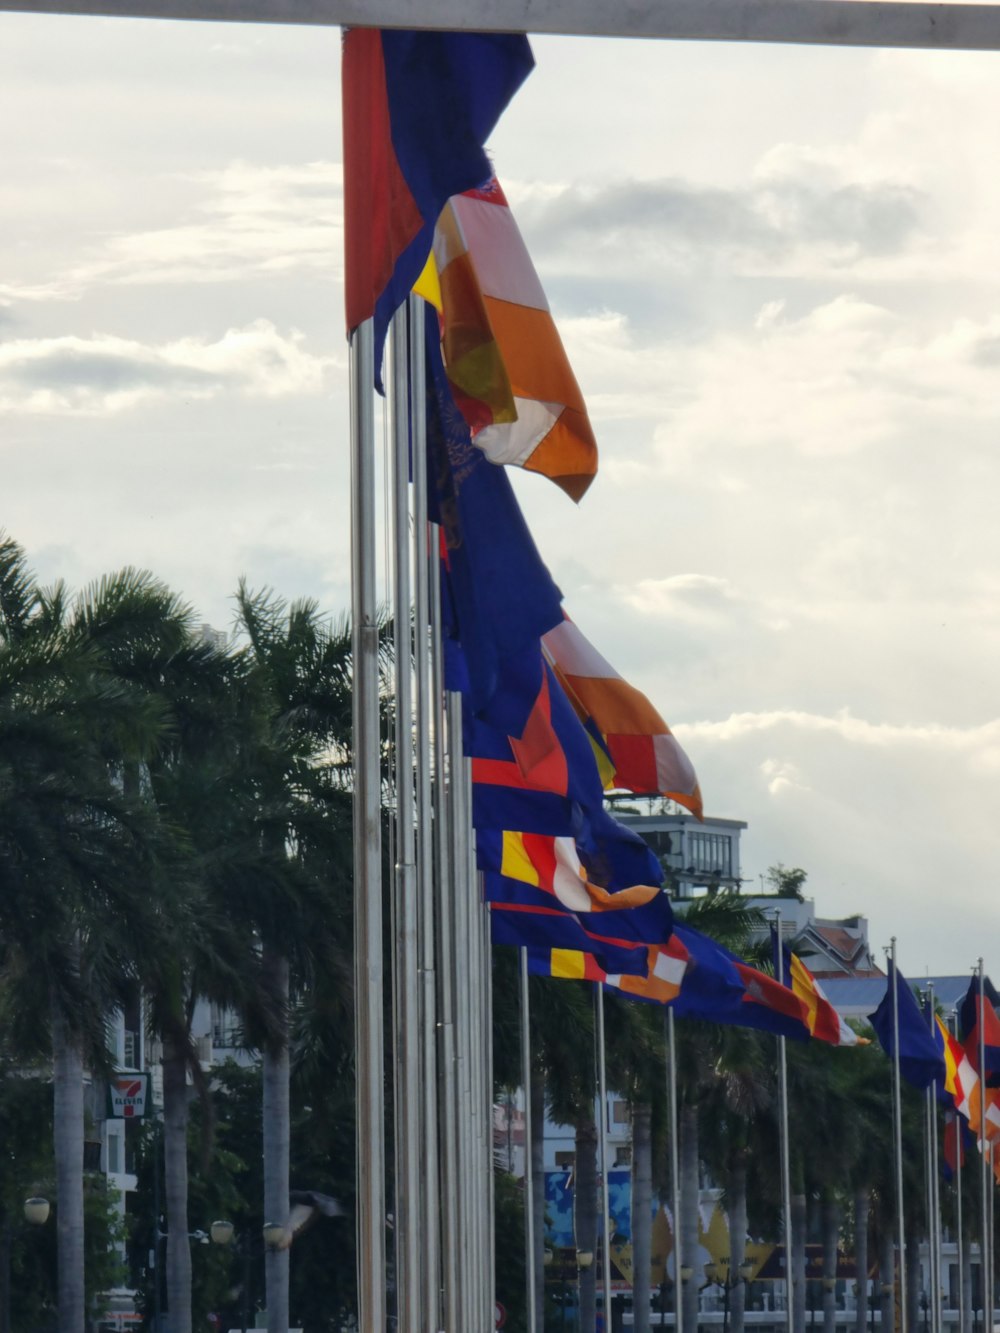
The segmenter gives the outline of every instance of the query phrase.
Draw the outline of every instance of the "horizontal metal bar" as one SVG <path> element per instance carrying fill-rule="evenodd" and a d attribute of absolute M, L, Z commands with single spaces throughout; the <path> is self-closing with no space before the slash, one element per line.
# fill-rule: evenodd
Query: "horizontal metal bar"
<path fill-rule="evenodd" d="M 0 12 L 304 25 L 354 25 L 674 39 L 886 47 L 987 50 L 1000 49 L 1000 3 L 934 3 L 917 0 L 655 0 L 461 0 L 0 0 Z"/>

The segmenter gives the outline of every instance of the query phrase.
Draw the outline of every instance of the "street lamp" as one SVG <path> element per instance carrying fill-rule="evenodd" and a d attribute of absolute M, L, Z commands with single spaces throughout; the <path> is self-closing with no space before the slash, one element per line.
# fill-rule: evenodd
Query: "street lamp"
<path fill-rule="evenodd" d="M 707 1281 L 705 1286 L 717 1285 L 722 1288 L 724 1305 L 723 1314 L 723 1333 L 727 1333 L 728 1328 L 730 1304 L 730 1293 L 742 1284 L 749 1285 L 755 1268 L 752 1260 L 744 1260 L 740 1265 L 735 1276 L 731 1275 L 728 1265 L 721 1267 L 712 1260 L 704 1266 Z"/>
<path fill-rule="evenodd" d="M 219 1219 L 212 1222 L 209 1229 L 209 1236 L 212 1243 L 224 1247 L 234 1244 L 238 1252 L 242 1253 L 244 1261 L 244 1278 L 242 1288 L 242 1333 L 246 1333 L 249 1327 L 251 1270 L 252 1260 L 255 1248 L 248 1233 L 236 1240 L 234 1224 L 230 1220 Z M 264 1251 L 285 1248 L 288 1243 L 287 1229 L 281 1224 L 266 1222 L 262 1229 L 262 1243 Z"/>
<path fill-rule="evenodd" d="M 0 1234 L 0 1266 L 2 1266 L 2 1302 L 0 1302 L 0 1333 L 11 1333 L 11 1311 L 10 1307 L 11 1289 L 11 1251 L 14 1232 L 10 1218 L 4 1217 Z M 23 1202 L 23 1218 L 29 1229 L 43 1226 L 48 1219 L 50 1212 L 50 1205 L 47 1199 L 34 1195 Z"/>

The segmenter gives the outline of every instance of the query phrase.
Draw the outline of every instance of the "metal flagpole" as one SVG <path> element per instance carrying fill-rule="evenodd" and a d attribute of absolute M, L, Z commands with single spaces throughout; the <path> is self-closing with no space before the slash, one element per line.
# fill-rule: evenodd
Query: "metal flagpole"
<path fill-rule="evenodd" d="M 605 1044 L 604 999 L 602 982 L 595 982 L 595 992 L 597 1023 L 598 1088 L 600 1119 L 599 1149 L 602 1180 L 603 1254 L 602 1274 L 605 1328 L 611 1328 L 610 1220 L 607 1135 L 607 1094 Z"/>
<path fill-rule="evenodd" d="M 455 1216 L 456 1270 L 456 1333 L 463 1333 L 472 1327 L 470 1303 L 469 1224 L 467 1200 L 468 1172 L 468 1140 L 470 1113 L 467 1079 L 466 1038 L 468 957 L 464 952 L 467 942 L 467 925 L 464 912 L 466 896 L 460 891 L 466 866 L 462 827 L 463 814 L 461 749 L 456 739 L 461 735 L 461 699 L 457 693 L 448 692 L 446 698 L 450 863 L 451 871 L 448 884 L 447 907 L 451 917 L 451 949 L 441 960 L 451 976 L 454 1079 L 452 1117 L 455 1134 L 456 1174 L 452 1185 Z"/>
<path fill-rule="evenodd" d="M 412 658 L 411 629 L 412 612 L 409 504 L 410 411 L 407 307 L 402 305 L 393 316 L 390 343 L 392 378 L 390 399 L 393 500 L 393 621 L 394 628 L 396 859 L 394 880 L 395 898 L 395 1102 L 395 1199 L 394 1222 L 397 1312 L 400 1333 L 419 1333 L 422 1314 L 420 1165 L 421 1161 L 421 1072 L 420 979 L 418 973 Z"/>
<path fill-rule="evenodd" d="M 459 1223 L 457 1202 L 458 1162 L 454 1007 L 455 1003 L 453 965 L 455 923 L 453 918 L 449 786 L 450 781 L 444 732 L 445 696 L 443 676 L 443 650 L 441 642 L 440 580 L 437 576 L 436 570 L 430 581 L 433 666 L 435 782 L 435 857 L 437 865 L 436 956 L 437 1005 L 439 1044 L 439 1150 L 441 1215 L 440 1223 L 443 1294 L 443 1327 L 447 1333 L 463 1333 L 459 1296 Z"/>
<path fill-rule="evenodd" d="M 356 1045 L 358 1306 L 360 1327 L 375 1333 L 385 1328 L 385 1125 L 383 1079 L 384 1038 L 383 1023 L 382 902 L 378 682 L 378 642 L 375 537 L 374 417 L 372 400 L 374 372 L 371 321 L 366 321 L 353 333 L 350 343 L 351 396 L 352 612 L 354 775 L 354 908 Z"/>
<path fill-rule="evenodd" d="M 979 1002 L 978 1025 L 978 1055 L 980 1090 L 981 1199 L 981 1280 L 983 1300 L 984 1323 L 987 1317 L 986 1311 L 992 1309 L 992 1285 L 989 1272 L 989 1202 L 988 1197 L 990 1168 L 989 1149 L 986 1134 L 987 1088 L 985 1062 L 985 1027 L 983 1019 L 985 996 L 985 980 L 983 960 L 980 956 L 977 965 Z"/>
<path fill-rule="evenodd" d="M 675 1019 L 673 1009 L 668 1006 L 665 1015 L 668 1063 L 668 1111 L 669 1117 L 672 1223 L 674 1266 L 674 1308 L 676 1333 L 683 1333 L 683 1309 L 681 1272 L 682 1260 L 680 1236 L 680 1176 L 678 1130 L 679 1126 L 675 1034 Z"/>
<path fill-rule="evenodd" d="M 955 1178 L 956 1182 L 956 1237 L 959 1299 L 959 1333 L 967 1333 L 967 1314 L 965 1302 L 964 1265 L 964 1234 L 962 1172 L 962 1135 L 960 1115 L 956 1108 L 953 1122 L 955 1134 L 956 1158 Z M 952 1033 L 958 1040 L 958 1011 L 952 1011 Z"/>
<path fill-rule="evenodd" d="M 427 524 L 427 482 L 424 344 L 422 334 L 423 302 L 410 295 L 410 384 L 412 432 L 414 615 L 417 872 L 419 982 L 420 986 L 422 1143 L 420 1182 L 421 1207 L 422 1296 L 426 1328 L 434 1333 L 439 1329 L 440 1283 L 438 1129 L 434 920 L 435 898 L 431 744 L 435 697 L 431 691 L 429 553 L 436 530 Z"/>
<path fill-rule="evenodd" d="M 527 1327 L 528 1333 L 538 1333 L 536 1315 L 535 1288 L 536 1276 L 535 1257 L 531 1109 L 530 1007 L 527 950 L 521 947 L 519 954 L 522 1079 L 524 1091 L 524 1150 L 525 1156 L 524 1187 L 526 1263 Z"/>
<path fill-rule="evenodd" d="M 786 1038 L 780 1034 L 777 1039 L 779 1075 L 781 1176 L 784 1233 L 785 1241 L 786 1320 L 787 1333 L 795 1333 L 793 1301 L 791 1192 L 786 1045 Z M 781 913 L 778 909 L 774 914 L 777 941 L 776 956 L 776 972 L 779 983 L 784 984 L 783 946 L 781 932 Z"/>
<path fill-rule="evenodd" d="M 890 956 L 892 963 L 892 1002 L 894 1045 L 893 1074 L 893 1096 L 895 1139 L 895 1190 L 896 1194 L 899 1291 L 898 1303 L 900 1314 L 900 1327 L 905 1330 L 909 1327 L 907 1317 L 907 1302 L 903 1178 L 902 1131 L 902 1105 L 899 1040 L 898 979 L 896 972 L 896 937 L 890 937 Z"/>
<path fill-rule="evenodd" d="M 927 1113 L 929 1190 L 929 1241 L 930 1257 L 931 1333 L 941 1333 L 942 1328 L 941 1225 L 937 1123 L 938 1085 L 936 1079 L 928 1090 Z M 933 983 L 929 983 L 927 992 L 929 1025 L 936 1042 L 937 1034 Z"/>

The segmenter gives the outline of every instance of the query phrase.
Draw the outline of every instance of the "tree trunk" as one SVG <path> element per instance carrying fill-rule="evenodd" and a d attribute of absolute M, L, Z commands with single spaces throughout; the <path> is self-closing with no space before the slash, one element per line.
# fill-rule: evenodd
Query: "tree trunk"
<path fill-rule="evenodd" d="M 855 1333 L 866 1333 L 868 1321 L 868 1277 L 869 1269 L 868 1246 L 869 1224 L 869 1196 L 867 1188 L 861 1188 L 856 1191 L 854 1198 L 854 1229 L 855 1259 L 857 1290 L 857 1306 L 855 1324 Z"/>
<path fill-rule="evenodd" d="M 794 1311 L 793 1320 L 795 1329 L 804 1329 L 806 1325 L 806 1252 L 807 1202 L 806 1195 L 798 1190 L 791 1195 L 791 1223 L 792 1227 L 791 1248 L 791 1296 Z"/>
<path fill-rule="evenodd" d="M 170 1333 L 192 1333 L 191 1301 L 191 1258 L 188 1215 L 188 1172 L 187 1149 L 188 1109 L 186 1051 L 176 1038 L 165 1035 L 163 1042 L 163 1126 L 165 1197 L 167 1231 L 165 1272 Z"/>
<path fill-rule="evenodd" d="M 744 1151 L 738 1150 L 730 1173 L 728 1222 L 729 1232 L 729 1278 L 731 1283 L 735 1283 L 730 1294 L 730 1327 L 733 1333 L 743 1333 L 747 1288 L 746 1283 L 740 1280 L 739 1270 L 744 1261 L 747 1235 L 746 1159 Z"/>
<path fill-rule="evenodd" d="M 535 1262 L 535 1328 L 541 1333 L 544 1327 L 545 1271 L 544 1267 L 545 1243 L 545 1191 L 544 1158 L 545 1098 L 544 1076 L 536 1065 L 531 1072 L 530 1107 L 532 1156 L 533 1196 L 532 1200 Z"/>
<path fill-rule="evenodd" d="M 835 1285 L 837 1273 L 838 1245 L 840 1226 L 840 1207 L 835 1198 L 827 1198 L 822 1203 L 823 1285 L 823 1295 L 822 1300 L 824 1333 L 836 1333 L 836 1292 Z"/>
<path fill-rule="evenodd" d="M 265 943 L 262 955 L 264 973 L 282 1007 L 281 1039 L 267 1044 L 262 1055 L 264 1204 L 265 1221 L 286 1225 L 289 1215 L 290 1112 L 289 1087 L 290 1074 L 288 1032 L 289 960 Z M 288 1333 L 289 1311 L 289 1250 L 287 1246 L 280 1249 L 268 1249 L 265 1258 L 268 1333 Z"/>
<path fill-rule="evenodd" d="M 891 1220 L 884 1220 L 879 1240 L 879 1270 L 880 1292 L 879 1296 L 881 1324 L 883 1329 L 894 1328 L 895 1284 L 895 1250 L 893 1229 Z"/>
<path fill-rule="evenodd" d="M 576 1127 L 575 1180 L 575 1230 L 577 1251 L 589 1253 L 593 1261 L 585 1268 L 580 1268 L 579 1289 L 580 1333 L 596 1333 L 596 1283 L 598 1263 L 597 1246 L 598 1224 L 597 1151 L 597 1126 L 591 1117 L 580 1121 Z"/>
<path fill-rule="evenodd" d="M 83 1060 L 80 1037 L 70 1029 L 57 1001 L 53 996 L 51 1019 L 53 1054 L 54 1114 L 54 1147 L 56 1171 L 56 1214 L 59 1333 L 84 1333 L 85 1319 L 83 1159 L 84 1120 Z"/>
<path fill-rule="evenodd" d="M 680 1265 L 692 1268 L 692 1279 L 685 1283 L 681 1282 L 680 1272 L 675 1268 L 675 1278 L 681 1285 L 684 1329 L 692 1332 L 697 1329 L 698 1316 L 700 1268 L 698 1264 L 699 1242 L 699 1153 L 698 1112 L 696 1106 L 685 1103 L 680 1107 L 679 1122 L 680 1191 L 681 1218 L 674 1220 L 680 1242 Z"/>
<path fill-rule="evenodd" d="M 921 1314 L 919 1306 L 920 1276 L 920 1243 L 915 1233 L 914 1234 L 906 1239 L 906 1285 L 908 1333 L 920 1333 L 921 1325 Z"/>
<path fill-rule="evenodd" d="M 652 1160 L 651 1107 L 647 1102 L 633 1105 L 633 1145 L 631 1215 L 633 1282 L 632 1302 L 635 1333 L 650 1333 L 650 1318 L 651 1247 L 653 1214 L 652 1203 Z"/>
<path fill-rule="evenodd" d="M 972 1259 L 972 1246 L 967 1228 L 964 1234 L 964 1240 L 960 1279 L 962 1293 L 963 1317 L 961 1333 L 971 1333 L 972 1323 L 973 1295 Z"/>

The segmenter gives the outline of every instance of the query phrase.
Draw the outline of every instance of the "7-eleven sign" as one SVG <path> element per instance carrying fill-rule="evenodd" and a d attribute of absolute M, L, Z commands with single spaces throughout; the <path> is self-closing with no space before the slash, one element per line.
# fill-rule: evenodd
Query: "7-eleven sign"
<path fill-rule="evenodd" d="M 112 1080 L 109 1086 L 111 1118 L 139 1118 L 144 1117 L 148 1076 L 144 1073 L 118 1076 Z"/>

